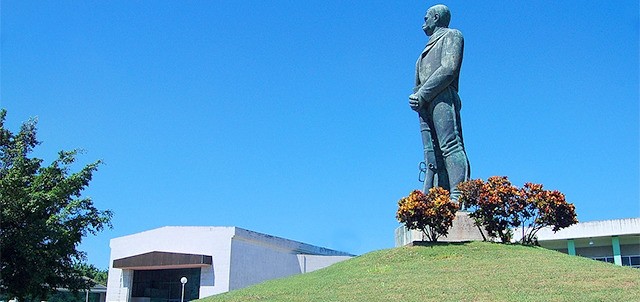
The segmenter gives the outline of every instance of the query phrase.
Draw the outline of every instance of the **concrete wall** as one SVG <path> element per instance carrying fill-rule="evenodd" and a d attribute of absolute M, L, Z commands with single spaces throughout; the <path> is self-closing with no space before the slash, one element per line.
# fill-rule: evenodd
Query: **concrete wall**
<path fill-rule="evenodd" d="M 438 238 L 438 241 L 443 242 L 455 242 L 476 241 L 491 240 L 495 240 L 488 237 L 488 233 L 484 227 L 479 228 L 475 225 L 475 221 L 469 216 L 469 212 L 463 211 L 457 211 L 455 215 L 456 215 L 451 227 L 448 231 L 447 236 L 442 236 Z M 395 229 L 395 246 L 397 247 L 404 246 L 413 242 L 414 241 L 424 241 L 428 240 L 421 231 L 407 229 L 403 223 Z"/>
<path fill-rule="evenodd" d="M 232 240 L 231 253 L 230 290 L 238 289 L 269 280 L 314 271 L 354 257 L 345 253 L 307 245 L 303 248 L 308 251 L 327 252 L 331 254 L 344 254 L 342 255 L 318 255 L 296 254 L 301 247 L 297 246 L 293 251 L 291 245 L 296 242 L 287 240 L 289 244 L 285 244 L 279 240 L 273 240 L 272 236 L 256 233 L 247 237 L 242 232 L 247 230 L 236 229 L 240 230 Z"/>
<path fill-rule="evenodd" d="M 327 256 L 353 256 L 351 254 L 322 247 L 312 245 L 296 241 L 252 231 L 236 227 L 234 239 L 241 239 L 283 250 L 298 254 L 322 255 Z"/>
<path fill-rule="evenodd" d="M 216 274 L 214 271 L 214 267 L 216 267 L 216 263 L 214 259 L 214 265 L 209 267 L 205 267 L 201 269 L 200 282 L 200 288 L 199 297 L 202 298 L 223 292 L 224 285 L 228 288 L 228 276 L 219 276 L 221 281 L 226 279 L 226 282 L 220 281 L 218 287 L 216 287 Z M 218 270 L 218 275 L 222 274 L 222 270 Z M 226 262 L 221 260 L 220 258 L 220 262 Z M 226 283 L 226 285 L 222 284 Z"/>
<path fill-rule="evenodd" d="M 301 272 L 306 273 L 310 272 L 327 267 L 333 264 L 352 258 L 352 256 L 332 256 L 310 255 L 306 255 L 302 254 L 297 256 Z"/>
<path fill-rule="evenodd" d="M 231 249 L 231 260 L 230 283 L 229 290 L 239 289 L 271 279 L 280 278 L 301 273 L 297 255 L 288 250 L 278 249 L 272 246 L 265 245 L 255 241 L 250 241 L 236 238 L 232 240 Z"/>
<path fill-rule="evenodd" d="M 231 227 L 164 227 L 119 238 L 112 239 L 110 243 L 111 250 L 108 285 L 107 290 L 107 302 L 123 301 L 129 301 L 133 275 L 133 271 L 113 268 L 113 260 L 137 255 L 155 251 L 192 254 L 212 255 L 213 259 L 213 267 L 206 267 L 201 270 L 200 298 L 219 293 L 229 291 L 230 249 L 231 239 L 235 228 Z"/>
<path fill-rule="evenodd" d="M 107 288 L 106 301 L 128 301 L 130 296 L 133 277 L 133 270 L 126 270 L 114 269 L 111 267 L 113 262 L 111 259 L 108 275 Z"/>
<path fill-rule="evenodd" d="M 230 290 L 241 288 L 268 280 L 316 270 L 353 257 L 353 255 L 347 253 L 316 246 L 296 241 L 251 231 L 236 227 L 235 235 L 232 239 Z"/>

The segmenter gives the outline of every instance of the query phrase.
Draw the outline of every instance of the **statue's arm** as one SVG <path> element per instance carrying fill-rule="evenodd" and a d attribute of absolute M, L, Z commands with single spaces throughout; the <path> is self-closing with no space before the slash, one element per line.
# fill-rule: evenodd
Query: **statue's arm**
<path fill-rule="evenodd" d="M 418 59 L 416 63 L 415 72 L 415 85 L 413 91 L 414 94 L 418 91 L 420 87 L 419 70 L 420 59 Z"/>
<path fill-rule="evenodd" d="M 421 105 L 430 102 L 436 96 L 452 83 L 452 82 L 459 73 L 462 61 L 464 41 L 462 35 L 459 31 L 455 30 L 443 38 L 441 49 L 441 65 L 425 82 L 420 88 L 417 93 L 418 98 Z"/>
<path fill-rule="evenodd" d="M 416 94 L 418 91 L 420 87 L 419 70 L 420 59 L 417 60 L 415 71 L 416 69 L 415 80 L 415 85 L 413 89 L 413 93 L 409 96 L 409 104 L 412 109 L 412 110 L 417 111 L 419 110 L 419 101 Z"/>

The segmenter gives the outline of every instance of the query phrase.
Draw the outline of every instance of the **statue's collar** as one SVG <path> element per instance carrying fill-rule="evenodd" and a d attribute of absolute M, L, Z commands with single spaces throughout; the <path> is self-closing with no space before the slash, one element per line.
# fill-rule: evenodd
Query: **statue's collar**
<path fill-rule="evenodd" d="M 421 54 L 420 58 L 422 58 L 434 47 L 435 43 L 439 41 L 447 32 L 448 28 L 444 28 L 440 27 L 442 28 L 437 28 L 433 34 L 429 37 L 429 40 L 425 48 Z"/>
<path fill-rule="evenodd" d="M 441 27 L 435 30 L 433 34 L 429 37 L 429 42 L 428 40 L 427 46 L 429 46 L 435 43 L 447 32 L 447 28 Z"/>

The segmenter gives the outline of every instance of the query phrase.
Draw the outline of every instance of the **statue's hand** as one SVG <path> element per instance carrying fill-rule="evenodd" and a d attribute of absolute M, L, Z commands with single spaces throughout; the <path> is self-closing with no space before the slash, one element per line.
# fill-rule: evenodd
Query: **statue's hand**
<path fill-rule="evenodd" d="M 412 110 L 417 111 L 420 109 L 420 104 L 418 98 L 416 94 L 411 94 L 409 97 L 409 104 Z"/>

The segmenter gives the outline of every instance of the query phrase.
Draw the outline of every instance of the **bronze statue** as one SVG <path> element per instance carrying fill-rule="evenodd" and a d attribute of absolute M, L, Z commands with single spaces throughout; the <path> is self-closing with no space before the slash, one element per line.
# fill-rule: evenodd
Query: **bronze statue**
<path fill-rule="evenodd" d="M 429 38 L 427 45 L 420 55 L 416 64 L 416 85 L 413 92 L 409 97 L 409 105 L 414 111 L 418 112 L 424 148 L 424 160 L 427 165 L 424 188 L 425 194 L 431 187 L 440 186 L 450 191 L 452 200 L 457 200 L 460 194 L 456 187 L 458 183 L 470 179 L 470 168 L 463 142 L 462 130 L 460 116 L 461 103 L 458 93 L 459 74 L 463 56 L 464 39 L 460 31 L 448 28 L 450 19 L 450 10 L 444 5 L 436 5 L 429 8 L 424 18 L 423 30 Z"/>

